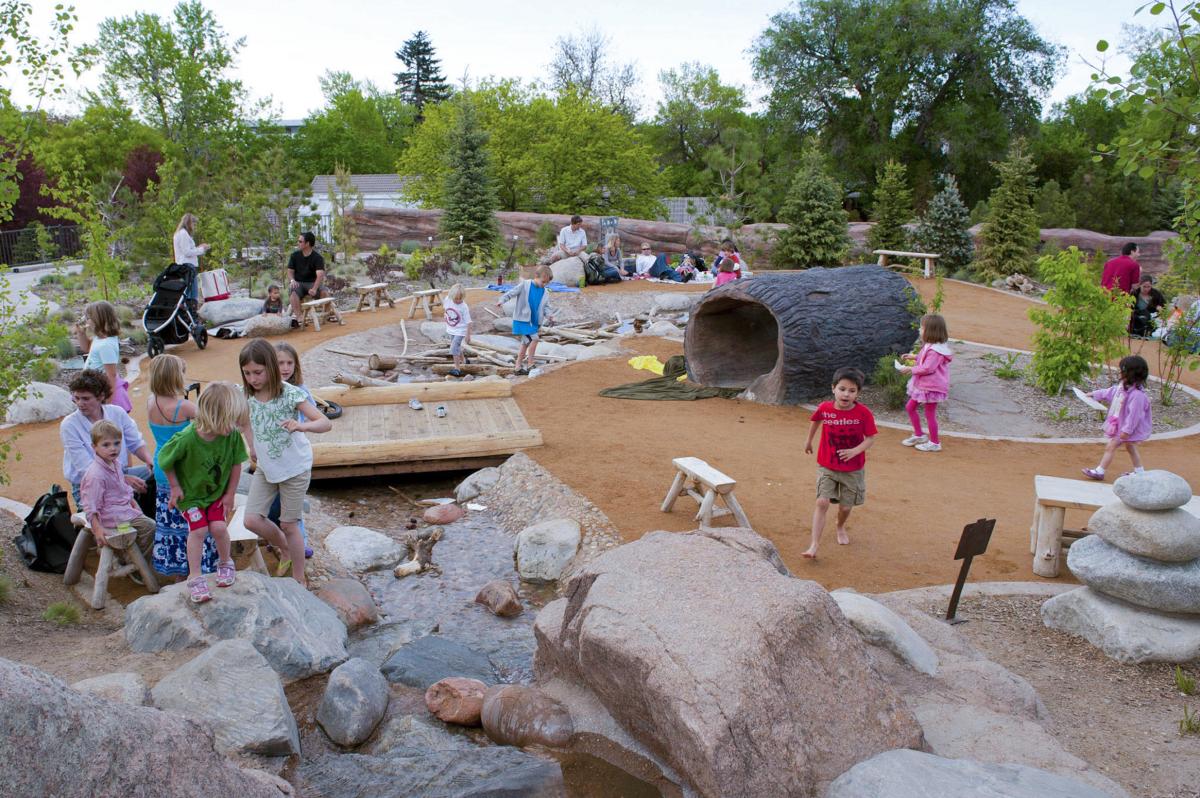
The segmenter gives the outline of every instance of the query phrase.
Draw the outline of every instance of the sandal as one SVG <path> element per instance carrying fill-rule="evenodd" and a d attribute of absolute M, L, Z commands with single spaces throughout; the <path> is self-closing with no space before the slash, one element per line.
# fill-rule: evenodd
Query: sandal
<path fill-rule="evenodd" d="M 1083 475 L 1090 479 L 1098 481 L 1103 481 L 1105 477 L 1105 473 L 1091 468 L 1082 469 Z"/>
<path fill-rule="evenodd" d="M 228 587 L 233 585 L 236 580 L 236 571 L 234 563 L 232 561 L 218 564 L 216 579 L 216 585 L 219 587 Z"/>
<path fill-rule="evenodd" d="M 202 576 L 187 582 L 187 586 L 189 591 L 189 596 L 192 603 L 199 604 L 211 600 L 212 596 L 206 578 Z"/>

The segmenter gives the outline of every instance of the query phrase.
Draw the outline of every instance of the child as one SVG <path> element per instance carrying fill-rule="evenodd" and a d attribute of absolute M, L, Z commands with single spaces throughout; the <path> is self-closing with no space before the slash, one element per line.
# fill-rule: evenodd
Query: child
<path fill-rule="evenodd" d="M 719 271 L 721 265 L 727 261 L 731 262 L 735 279 L 742 279 L 740 254 L 737 249 L 732 240 L 727 238 L 721 242 L 719 254 L 714 261 L 714 265 Z"/>
<path fill-rule="evenodd" d="M 132 404 L 128 394 L 128 382 L 120 377 L 118 371 L 120 360 L 120 325 L 114 306 L 104 300 L 87 304 L 84 311 L 84 325 L 75 327 L 76 338 L 80 349 L 87 353 L 84 368 L 97 370 L 107 375 L 111 389 L 111 404 L 117 405 L 127 412 L 131 412 Z"/>
<path fill-rule="evenodd" d="M 293 346 L 285 342 L 281 342 L 275 346 L 281 379 L 297 387 L 305 394 L 308 401 L 316 405 L 313 395 L 303 382 L 299 354 Z M 281 506 L 281 498 L 277 495 L 268 514 L 268 519 L 278 526 L 280 520 Z M 302 518 L 298 523 L 305 548 L 305 559 L 311 559 L 314 553 L 308 543 L 306 529 Z M 298 411 L 296 415 L 297 421 L 304 422 L 306 418 Z"/>
<path fill-rule="evenodd" d="M 732 282 L 738 279 L 735 270 L 735 263 L 732 258 L 723 258 L 720 262 L 718 268 L 718 273 L 714 283 L 714 287 L 719 287 L 725 283 Z"/>
<path fill-rule="evenodd" d="M 449 289 L 444 307 L 444 317 L 447 335 L 451 337 L 451 351 L 454 361 L 454 368 L 449 372 L 452 376 L 461 377 L 463 373 L 461 369 L 464 358 L 461 350 L 464 343 L 470 344 L 470 334 L 471 318 L 469 306 L 465 302 L 465 292 L 461 284 L 456 283 Z"/>
<path fill-rule="evenodd" d="M 499 308 L 509 297 L 516 296 L 513 317 L 513 333 L 520 337 L 521 345 L 515 363 L 515 373 L 519 375 L 527 375 L 534 364 L 534 358 L 538 340 L 538 332 L 543 317 L 552 322 L 553 317 L 548 308 L 549 300 L 546 288 L 554 276 L 549 266 L 539 266 L 532 280 L 524 280 L 504 294 L 496 304 Z M 528 367 L 522 366 L 523 362 L 528 363 Z"/>
<path fill-rule="evenodd" d="M 128 523 L 136 530 L 138 547 L 148 555 L 154 538 L 155 523 L 143 515 L 134 497 L 132 488 L 126 481 L 118 460 L 122 448 L 123 434 L 119 426 L 103 419 L 92 426 L 91 437 L 95 458 L 84 474 L 80 490 L 83 510 L 98 545 L 106 547 L 108 535 L 114 534 L 119 524 Z"/>
<path fill-rule="evenodd" d="M 832 386 L 834 402 L 824 401 L 813 414 L 805 449 L 806 454 L 812 454 L 812 443 L 818 427 L 823 429 L 817 455 L 817 498 L 813 516 L 811 546 L 801 555 L 805 558 L 815 559 L 830 502 L 838 504 L 837 523 L 837 542 L 846 546 L 850 541 L 845 526 L 853 507 L 865 503 L 865 453 L 872 445 L 877 431 L 873 415 L 867 407 L 856 401 L 865 379 L 861 371 L 846 366 L 835 373 Z"/>
<path fill-rule="evenodd" d="M 173 436 L 158 452 L 158 461 L 170 485 L 169 508 L 181 508 L 188 525 L 187 545 L 188 577 L 187 584 L 191 601 L 199 604 L 212 598 L 207 579 L 201 570 L 201 554 L 203 542 L 210 533 L 213 538 L 219 555 L 216 582 L 218 587 L 231 587 L 236 577 L 227 525 L 234 512 L 234 496 L 247 451 L 238 427 L 244 425 L 248 408 L 245 400 L 231 383 L 216 382 L 210 384 L 200 396 L 193 423 Z"/>
<path fill-rule="evenodd" d="M 311 476 L 312 448 L 304 432 L 326 432 L 333 426 L 298 387 L 283 381 L 275 349 L 263 339 L 256 339 L 243 346 L 239 358 L 244 390 L 249 402 L 250 455 L 257 464 L 245 509 L 245 527 L 290 555 L 279 565 L 282 572 L 290 565 L 293 578 L 302 585 L 306 584 L 304 568 L 304 543 L 298 523 L 302 518 L 304 499 Z M 271 522 L 268 517 L 271 506 L 277 495 L 281 500 L 280 525 Z M 305 420 L 298 421 L 297 410 Z"/>
<path fill-rule="evenodd" d="M 283 304 L 282 306 L 281 288 L 277 285 L 273 284 L 268 287 L 267 298 L 264 302 L 260 314 L 282 314 Z"/>
<path fill-rule="evenodd" d="M 899 370 L 912 375 L 907 387 L 909 399 L 906 408 L 913 430 L 913 435 L 903 440 L 902 445 L 915 448 L 923 452 L 937 452 L 941 450 L 936 413 L 938 403 L 945 401 L 948 393 L 948 370 L 953 354 L 947 343 L 948 337 L 947 327 L 943 317 L 934 313 L 922 317 L 920 329 L 920 340 L 924 343 L 917 357 L 907 354 L 901 358 L 906 364 Z M 923 433 L 916 407 L 923 402 L 925 406 L 925 415 L 929 431 L 928 436 Z"/>
<path fill-rule="evenodd" d="M 1144 390 L 1144 385 L 1149 375 L 1148 365 L 1145 359 L 1136 355 L 1123 357 L 1119 364 L 1121 384 L 1091 392 L 1088 396 L 1099 401 L 1110 403 L 1104 426 L 1104 434 L 1109 439 L 1098 466 L 1094 468 L 1086 468 L 1081 471 L 1088 478 L 1099 481 L 1104 480 L 1106 470 L 1112 461 L 1118 448 L 1124 444 L 1128 452 L 1136 474 L 1144 471 L 1136 444 L 1149 438 L 1152 431 L 1151 403 Z"/>
<path fill-rule="evenodd" d="M 150 392 L 147 402 L 147 414 L 150 428 L 156 444 L 154 467 L 156 491 L 156 506 L 153 563 L 155 570 L 162 574 L 185 576 L 188 572 L 187 555 L 188 523 L 179 509 L 170 506 L 170 484 L 159 463 L 157 453 L 174 435 L 187 427 L 196 416 L 196 405 L 186 399 L 184 379 L 186 364 L 181 358 L 170 354 L 161 354 L 152 359 L 148 368 Z M 217 565 L 217 551 L 211 536 L 204 538 L 200 567 L 202 574 L 215 572 Z"/>

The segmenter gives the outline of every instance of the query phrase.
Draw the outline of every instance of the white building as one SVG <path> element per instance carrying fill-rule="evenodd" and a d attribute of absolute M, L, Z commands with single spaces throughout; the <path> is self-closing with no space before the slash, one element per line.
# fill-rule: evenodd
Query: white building
<path fill-rule="evenodd" d="M 357 192 L 361 193 L 363 208 L 418 209 L 419 204 L 404 200 L 401 195 L 401 191 L 407 179 L 394 174 L 362 174 L 349 176 Z M 315 213 L 324 218 L 331 214 L 330 191 L 336 179 L 333 175 L 317 175 L 311 182 L 312 200 L 316 206 Z"/>

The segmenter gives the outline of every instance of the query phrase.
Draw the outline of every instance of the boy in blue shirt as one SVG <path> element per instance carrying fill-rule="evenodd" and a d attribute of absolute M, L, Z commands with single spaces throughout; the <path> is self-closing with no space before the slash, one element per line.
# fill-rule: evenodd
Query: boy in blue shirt
<path fill-rule="evenodd" d="M 513 315 L 513 333 L 520 337 L 521 345 L 515 361 L 515 373 L 519 375 L 527 375 L 534 364 L 534 356 L 539 338 L 538 333 L 543 318 L 552 321 L 553 317 L 548 308 L 549 299 L 546 287 L 554 277 L 550 266 L 539 266 L 532 280 L 522 280 L 513 288 L 501 296 L 496 305 L 500 306 L 512 296 L 516 299 Z"/>

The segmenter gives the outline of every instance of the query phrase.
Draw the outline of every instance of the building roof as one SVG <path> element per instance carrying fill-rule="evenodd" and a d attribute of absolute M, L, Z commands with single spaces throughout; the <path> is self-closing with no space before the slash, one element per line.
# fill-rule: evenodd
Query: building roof
<path fill-rule="evenodd" d="M 395 174 L 355 174 L 350 176 L 351 181 L 357 190 L 363 194 L 382 194 L 398 196 L 408 179 Z M 335 179 L 333 175 L 318 175 L 313 178 L 310 188 L 314 195 L 318 197 L 327 196 Z"/>

